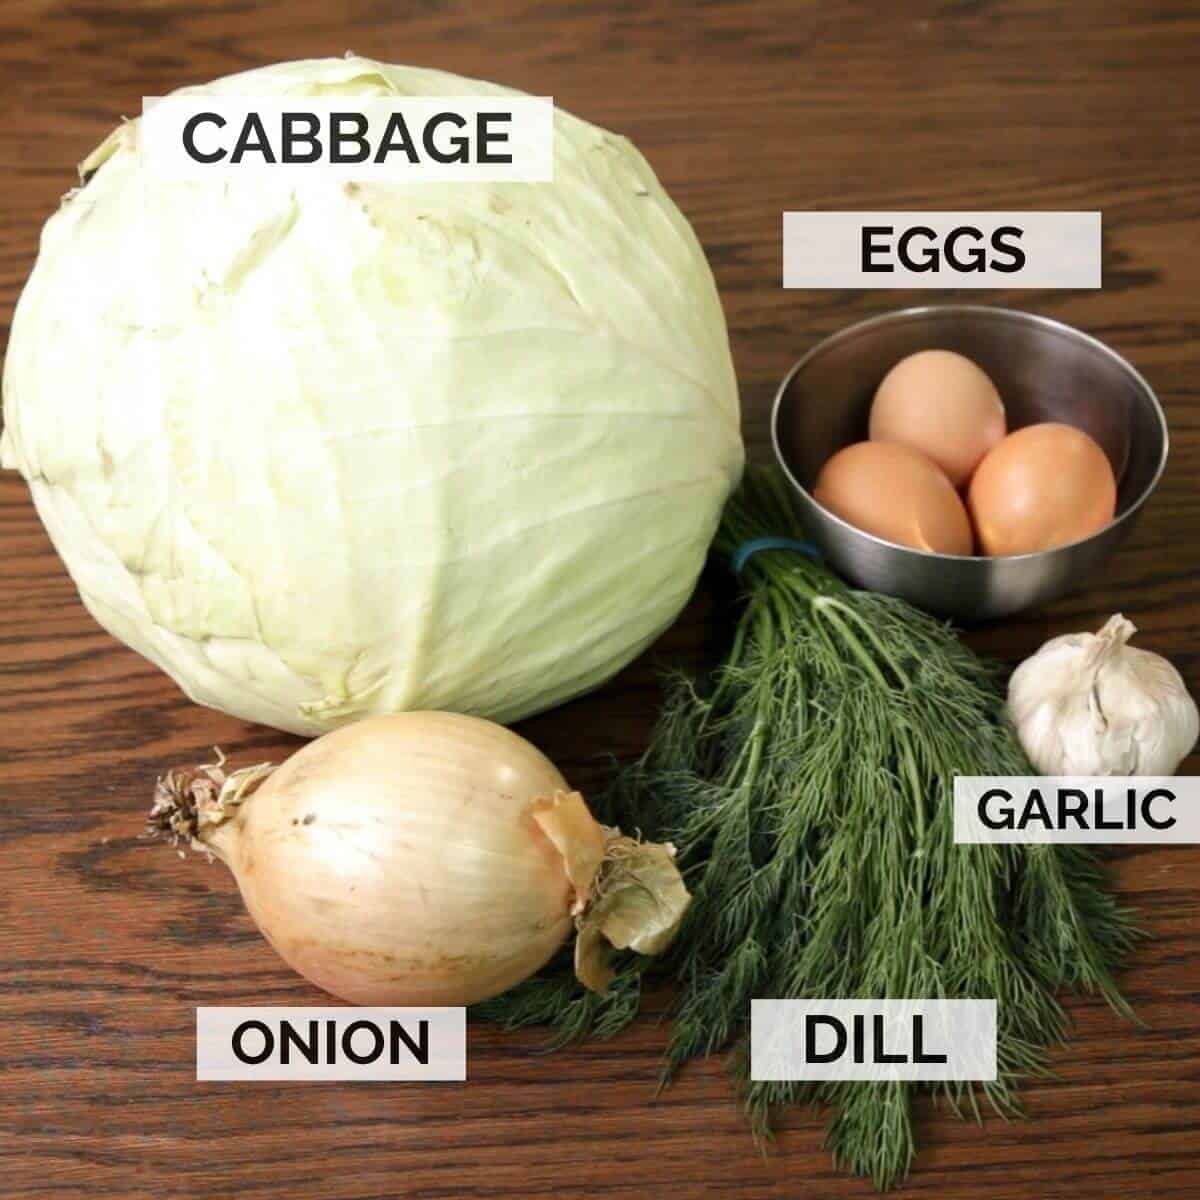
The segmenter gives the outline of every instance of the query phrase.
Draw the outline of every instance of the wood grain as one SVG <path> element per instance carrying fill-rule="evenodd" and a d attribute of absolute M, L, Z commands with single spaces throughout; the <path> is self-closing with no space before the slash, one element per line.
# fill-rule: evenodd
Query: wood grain
<path fill-rule="evenodd" d="M 1104 291 L 987 295 L 1081 325 L 1133 359 L 1160 392 L 1174 433 L 1171 467 L 1135 536 L 1104 574 L 1049 611 L 973 632 L 972 643 L 1013 663 L 1053 633 L 1094 626 L 1118 608 L 1138 622 L 1144 643 L 1172 656 L 1194 688 L 1200 676 L 1200 585 L 1195 570 L 1200 460 L 1200 5 L 1185 3 L 948 0 L 898 5 L 735 0 L 592 4 L 431 2 L 6 0 L 0 11 L 0 162 L 4 169 L 4 218 L 0 226 L 0 316 L 6 323 L 36 251 L 38 231 L 82 157 L 141 96 L 274 60 L 354 51 L 503 80 L 630 135 L 643 148 L 707 245 L 727 307 L 752 453 L 764 457 L 767 401 L 788 363 L 824 333 L 912 298 L 898 293 L 785 293 L 780 287 L 780 212 L 786 208 L 1103 209 L 1106 241 Z M 319 1003 L 322 997 L 284 969 L 251 926 L 224 870 L 138 841 L 142 813 L 155 773 L 218 742 L 239 759 L 284 754 L 295 741 L 188 704 L 164 676 L 96 629 L 45 538 L 20 479 L 0 476 L 0 1195 L 12 1200 L 285 1196 L 313 1200 L 486 1196 L 867 1197 L 870 1185 L 835 1173 L 821 1147 L 821 1119 L 792 1114 L 767 1156 L 753 1148 L 717 1061 L 696 1065 L 659 1099 L 652 1092 L 665 1029 L 648 1017 L 614 1041 L 542 1056 L 538 1037 L 472 1027 L 468 1085 L 245 1086 L 195 1084 L 193 1022 L 197 1003 Z M 1055 1060 L 1058 1078 L 1028 1088 L 1030 1121 L 979 1128 L 921 1110 L 922 1156 L 902 1195 L 1023 1200 L 1039 1196 L 1188 1198 L 1200 1194 L 1200 850 L 1132 847 L 1115 855 L 1120 887 L 1154 934 L 1125 980 L 1147 1030 L 1122 1025 L 1096 1002 L 1072 1001 L 1077 1037 Z M 599 755 L 637 751 L 655 711 L 654 662 L 697 664 L 720 639 L 706 587 L 652 654 L 600 692 L 522 728 L 584 786 L 600 779 Z"/>

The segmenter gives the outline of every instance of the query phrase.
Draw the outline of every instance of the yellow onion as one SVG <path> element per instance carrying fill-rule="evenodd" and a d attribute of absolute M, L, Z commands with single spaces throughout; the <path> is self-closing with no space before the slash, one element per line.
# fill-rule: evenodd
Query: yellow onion
<path fill-rule="evenodd" d="M 600 825 L 550 760 L 523 738 L 487 720 L 443 712 L 416 712 L 373 718 L 336 730 L 307 745 L 278 767 L 265 764 L 227 773 L 222 755 L 212 764 L 170 773 L 159 782 L 150 825 L 209 851 L 231 868 L 251 917 L 282 958 L 307 979 L 344 1000 L 363 1005 L 465 1005 L 496 995 L 533 974 L 577 927 L 576 971 L 587 985 L 601 991 L 612 977 L 608 959 L 614 947 L 658 954 L 673 938 L 689 899 L 668 846 L 643 843 Z"/>

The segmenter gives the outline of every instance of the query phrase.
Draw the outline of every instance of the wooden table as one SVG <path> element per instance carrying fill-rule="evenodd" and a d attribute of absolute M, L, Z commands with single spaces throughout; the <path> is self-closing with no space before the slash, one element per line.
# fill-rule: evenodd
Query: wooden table
<path fill-rule="evenodd" d="M 35 253 L 39 226 L 73 179 L 71 166 L 146 95 L 279 59 L 357 52 L 503 80 L 630 135 L 643 149 L 707 246 L 728 311 L 751 453 L 764 457 L 767 407 L 780 373 L 819 336 L 913 298 L 890 293 L 784 292 L 780 286 L 780 212 L 786 208 L 1103 209 L 1106 248 L 1103 292 L 986 294 L 1084 327 L 1130 357 L 1160 391 L 1174 434 L 1171 467 L 1134 538 L 1105 572 L 1046 613 L 975 632 L 973 643 L 1014 663 L 1053 633 L 1094 628 L 1113 610 L 1125 611 L 1196 687 L 1200 682 L 1200 581 L 1195 574 L 1200 458 L 1200 4 L 1029 0 L 895 4 L 749 2 L 567 4 L 297 0 L 276 3 L 7 0 L 0 11 L 0 141 L 5 217 L 0 229 L 0 316 L 6 323 Z M 867 1197 L 870 1185 L 835 1173 L 821 1147 L 822 1120 L 793 1113 L 766 1157 L 754 1149 L 717 1060 L 694 1066 L 660 1099 L 652 1093 L 665 1028 L 649 1018 L 615 1040 L 542 1056 L 539 1036 L 472 1027 L 468 1085 L 242 1086 L 195 1083 L 193 1022 L 197 1004 L 318 1004 L 323 997 L 283 967 L 250 924 L 226 871 L 138 840 L 154 775 L 218 742 L 238 758 L 284 755 L 295 741 L 189 704 L 165 676 L 101 632 L 84 612 L 15 475 L 0 477 L 0 1194 L 12 1200 L 70 1197 L 272 1197 L 371 1200 L 386 1197 Z M 1192 1197 L 1200 1195 L 1200 850 L 1132 847 L 1116 854 L 1120 887 L 1154 933 L 1124 981 L 1149 1030 L 1132 1030 L 1095 1002 L 1071 1002 L 1078 1037 L 1054 1059 L 1060 1078 L 1027 1089 L 1030 1121 L 981 1129 L 921 1110 L 922 1154 L 903 1194 L 926 1197 Z M 704 590 L 652 654 L 601 691 L 522 728 L 582 784 L 598 782 L 597 755 L 637 751 L 656 709 L 654 661 L 697 664 L 719 639 Z"/>

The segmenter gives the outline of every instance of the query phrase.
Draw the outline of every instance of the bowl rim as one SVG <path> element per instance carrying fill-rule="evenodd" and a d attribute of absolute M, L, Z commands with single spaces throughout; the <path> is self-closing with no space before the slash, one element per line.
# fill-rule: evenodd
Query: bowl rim
<path fill-rule="evenodd" d="M 1037 559 L 1090 543 L 1133 519 L 1156 488 L 1166 467 L 1170 446 L 1169 431 L 1164 410 L 1151 384 L 1125 357 L 1094 336 L 1060 320 L 1024 310 L 993 305 L 954 303 L 914 305 L 878 314 L 846 326 L 821 339 L 794 363 L 776 388 L 770 416 L 770 439 L 775 460 L 791 486 L 831 521 L 844 530 L 878 545 L 925 559 L 948 563 L 1013 563 Z M 1119 367 L 1149 402 L 1161 432 L 1161 451 L 1152 478 L 1126 509 L 1099 530 L 1083 538 L 1048 549 L 1016 555 L 954 555 L 924 550 L 893 542 L 852 525 L 820 503 L 796 477 L 780 445 L 779 420 L 790 385 L 815 357 L 853 336 L 877 326 L 924 318 L 932 313 L 967 314 L 1031 324 L 1084 343 Z"/>

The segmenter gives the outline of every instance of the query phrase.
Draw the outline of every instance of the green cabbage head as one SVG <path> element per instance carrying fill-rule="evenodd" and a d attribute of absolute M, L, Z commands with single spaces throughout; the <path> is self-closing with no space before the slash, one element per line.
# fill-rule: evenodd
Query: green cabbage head
<path fill-rule="evenodd" d="M 243 718 L 310 735 L 370 714 L 415 708 L 459 710 L 509 722 L 601 684 L 670 625 L 693 589 L 724 500 L 742 471 L 737 391 L 722 311 L 707 261 L 690 227 L 629 141 L 558 111 L 552 184 L 354 184 L 322 177 L 281 183 L 274 177 L 189 182 L 153 175 L 138 166 L 139 121 L 122 124 L 80 166 L 83 181 L 45 225 L 38 259 L 14 317 L 5 369 L 2 461 L 27 479 L 40 516 L 93 616 L 108 630 L 161 667 L 195 700 Z M 280 63 L 188 91 L 245 96 L 502 95 L 506 89 L 453 75 L 352 58 Z"/>

